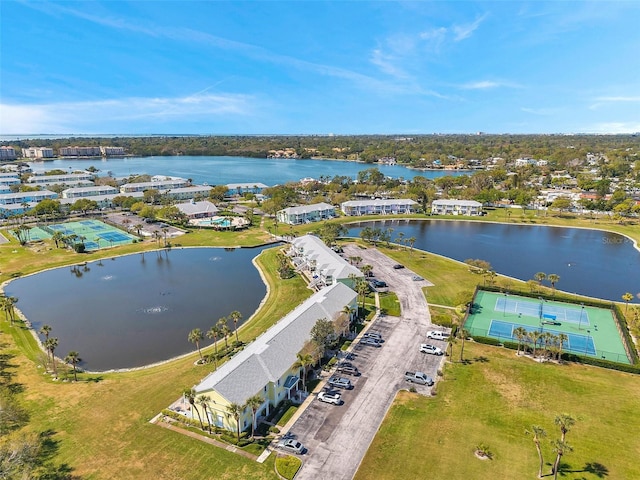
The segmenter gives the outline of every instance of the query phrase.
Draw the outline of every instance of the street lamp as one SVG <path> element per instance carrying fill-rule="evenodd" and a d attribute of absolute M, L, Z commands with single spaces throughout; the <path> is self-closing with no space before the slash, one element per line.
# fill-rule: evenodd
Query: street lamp
<path fill-rule="evenodd" d="M 581 323 L 584 310 L 584 303 L 581 303 L 581 310 L 579 322 L 579 331 L 581 328 Z"/>
<path fill-rule="evenodd" d="M 503 316 L 503 317 L 506 316 L 506 308 L 507 298 L 508 296 L 506 292 L 505 291 L 504 295 Z"/>
<path fill-rule="evenodd" d="M 585 346 L 585 357 L 587 354 L 587 350 L 590 339 L 590 330 L 587 330 L 587 334 L 588 338 L 586 343 Z"/>

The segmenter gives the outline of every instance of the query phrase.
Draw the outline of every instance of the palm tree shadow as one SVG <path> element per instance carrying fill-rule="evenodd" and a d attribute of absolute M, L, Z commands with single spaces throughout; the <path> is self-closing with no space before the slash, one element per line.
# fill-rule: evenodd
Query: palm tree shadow
<path fill-rule="evenodd" d="M 588 462 L 581 468 L 572 469 L 570 464 L 565 463 L 561 463 L 559 466 L 558 473 L 563 476 L 570 473 L 589 473 L 598 477 L 599 478 L 604 478 L 608 476 L 609 472 L 608 468 L 604 465 L 598 462 Z"/>
<path fill-rule="evenodd" d="M 10 392 L 13 394 L 21 393 L 25 390 L 23 384 L 12 382 L 15 374 L 11 369 L 15 369 L 18 367 L 10 361 L 16 356 L 8 353 L 2 353 L 0 356 L 0 387 L 6 388 Z M 6 345 L 2 344 L 0 348 Z"/>
<path fill-rule="evenodd" d="M 474 357 L 473 361 L 475 362 L 482 363 L 488 363 L 489 361 L 490 360 L 486 357 L 482 356 L 476 356 L 478 357 Z"/>

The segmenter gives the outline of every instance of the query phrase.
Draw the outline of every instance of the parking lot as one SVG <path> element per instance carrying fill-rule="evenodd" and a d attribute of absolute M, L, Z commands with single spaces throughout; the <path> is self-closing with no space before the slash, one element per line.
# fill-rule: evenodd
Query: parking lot
<path fill-rule="evenodd" d="M 344 257 L 358 256 L 363 258 L 363 264 L 371 264 L 376 277 L 385 281 L 398 296 L 402 309 L 401 317 L 379 316 L 367 330 L 380 332 L 384 341 L 380 348 L 355 343 L 353 350 L 354 358 L 350 361 L 361 371 L 361 376 L 339 375 L 349 378 L 354 386 L 353 390 L 340 390 L 345 404 L 338 406 L 314 400 L 301 415 L 290 430 L 308 449 L 303 466 L 296 479 L 352 479 L 363 458 L 398 390 L 414 386 L 419 393 L 429 394 L 432 387 L 410 384 L 403 379 L 406 370 L 422 371 L 435 379 L 443 357 L 419 353 L 420 342 L 426 342 L 426 332 L 431 326 L 429 311 L 421 288 L 429 283 L 424 280 L 415 282 L 412 278 L 414 273 L 407 269 L 393 269 L 394 262 L 373 248 L 363 250 L 356 246 L 347 246 L 344 250 Z M 438 341 L 428 341 L 444 349 L 446 343 Z"/>
<path fill-rule="evenodd" d="M 162 229 L 166 227 L 166 238 L 174 238 L 186 233 L 180 229 L 161 222 L 148 223 L 141 217 L 130 212 L 114 212 L 103 215 L 110 222 L 117 225 L 124 230 L 133 233 L 138 233 L 139 230 L 141 236 L 146 237 L 153 237 L 155 232 L 164 239 L 165 233 Z M 138 231 L 138 225 L 140 228 Z"/>

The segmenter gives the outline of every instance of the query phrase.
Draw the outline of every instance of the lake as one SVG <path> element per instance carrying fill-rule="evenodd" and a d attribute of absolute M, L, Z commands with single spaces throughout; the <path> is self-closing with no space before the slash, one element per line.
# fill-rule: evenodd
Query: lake
<path fill-rule="evenodd" d="M 221 156 L 155 156 L 153 157 L 136 157 L 101 159 L 85 159 L 81 160 L 61 159 L 43 162 L 28 162 L 35 173 L 54 169 L 69 170 L 82 170 L 93 166 L 101 171 L 98 175 L 106 175 L 110 172 L 117 177 L 123 177 L 135 174 L 166 175 L 192 179 L 195 184 L 204 184 L 217 185 L 233 183 L 248 183 L 259 182 L 271 186 L 288 182 L 296 182 L 303 178 L 309 177 L 317 179 L 321 176 L 346 176 L 356 180 L 359 171 L 377 167 L 384 175 L 395 178 L 413 179 L 416 175 L 431 179 L 449 175 L 455 176 L 474 173 L 469 171 L 420 171 L 397 165 L 393 166 L 333 160 L 291 159 L 275 159 Z"/>
<path fill-rule="evenodd" d="M 638 293 L 640 289 L 640 253 L 629 238 L 617 234 L 596 230 L 464 221 L 447 221 L 429 220 L 419 221 L 399 220 L 375 221 L 348 225 L 350 236 L 358 237 L 365 226 L 384 228 L 393 228 L 392 241 L 397 238 L 399 232 L 404 232 L 404 238 L 416 237 L 414 247 L 461 261 L 471 258 L 489 261 L 496 272 L 522 280 L 531 280 L 537 271 L 561 276 L 556 288 L 572 293 L 618 301 L 625 292 Z"/>
<path fill-rule="evenodd" d="M 44 323 L 52 326 L 51 336 L 59 338 L 56 355 L 62 359 L 70 350 L 76 350 L 84 360 L 82 367 L 93 371 L 137 367 L 168 359 L 194 350 L 195 346 L 187 341 L 191 329 L 200 328 L 204 333 L 221 318 L 238 309 L 245 321 L 253 314 L 266 294 L 266 287 L 251 260 L 267 247 L 233 249 L 211 248 L 174 249 L 105 259 L 74 268 L 62 267 L 11 281 L 5 288 L 6 293 L 19 299 L 18 306 L 37 331 Z M 200 346 L 210 345 L 213 341 L 205 338 Z"/>

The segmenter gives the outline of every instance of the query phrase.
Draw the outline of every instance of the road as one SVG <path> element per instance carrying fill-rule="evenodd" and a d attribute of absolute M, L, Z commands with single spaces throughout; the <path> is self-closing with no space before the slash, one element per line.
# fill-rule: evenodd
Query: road
<path fill-rule="evenodd" d="M 355 357 L 352 361 L 363 375 L 350 378 L 355 387 L 350 391 L 343 391 L 344 405 L 336 406 L 314 400 L 301 415 L 290 430 L 308 449 L 303 466 L 296 477 L 297 480 L 336 480 L 353 478 L 398 390 L 409 386 L 404 380 L 404 371 L 409 370 L 423 371 L 435 379 L 442 357 L 422 354 L 418 352 L 420 342 L 426 340 L 425 335 L 431 324 L 428 308 L 422 289 L 429 281 L 412 281 L 414 273 L 407 269 L 392 269 L 395 262 L 373 248 L 363 250 L 353 244 L 344 248 L 344 257 L 358 256 L 363 259 L 362 264 L 371 264 L 376 277 L 389 285 L 389 289 L 397 294 L 401 304 L 401 317 L 381 316 L 376 319 L 370 329 L 381 333 L 385 341 L 381 348 L 356 344 L 353 351 Z M 417 392 L 430 394 L 430 387 L 415 385 Z M 444 349 L 444 342 L 430 342 Z"/>

